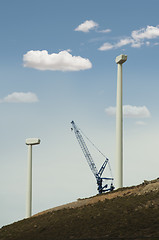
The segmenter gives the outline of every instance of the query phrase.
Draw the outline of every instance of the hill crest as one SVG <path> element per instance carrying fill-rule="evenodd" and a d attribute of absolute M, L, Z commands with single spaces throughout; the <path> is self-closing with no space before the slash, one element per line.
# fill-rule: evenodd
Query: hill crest
<path fill-rule="evenodd" d="M 103 201 L 106 199 L 111 199 L 119 197 L 123 197 L 133 195 L 143 195 L 143 194 L 155 191 L 159 191 L 159 178 L 156 179 L 151 181 L 143 180 L 145 181 L 141 184 L 136 186 L 128 187 L 123 188 L 102 194 L 83 199 L 77 199 L 77 201 L 76 201 L 62 205 L 40 212 L 32 216 L 34 217 L 45 214 L 49 212 L 61 210 L 63 209 L 76 208 L 91 204 L 94 204 L 98 202 L 99 201 Z"/>
<path fill-rule="evenodd" d="M 88 240 L 115 239 L 113 240 L 122 239 L 133 239 L 137 240 L 144 239 L 156 240 L 159 239 L 159 179 L 151 181 L 144 181 L 141 185 L 115 190 L 112 192 L 99 195 L 85 199 L 79 199 L 75 202 L 64 205 L 44 211 L 31 217 L 1 228 L 0 231 L 0 239 L 3 240 L 51 240 L 49 239 L 58 240 Z"/>

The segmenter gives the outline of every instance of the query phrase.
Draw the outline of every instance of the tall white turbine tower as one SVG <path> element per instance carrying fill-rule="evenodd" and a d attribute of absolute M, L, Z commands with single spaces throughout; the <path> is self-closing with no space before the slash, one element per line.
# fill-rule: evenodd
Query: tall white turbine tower
<path fill-rule="evenodd" d="M 116 57 L 116 63 L 118 64 L 117 81 L 117 90 L 116 115 L 116 164 L 115 169 L 116 167 L 115 178 L 115 187 L 116 189 L 124 187 L 123 186 L 123 125 L 122 98 L 122 64 L 127 60 L 127 56 L 125 55 L 120 55 Z"/>
<path fill-rule="evenodd" d="M 27 176 L 28 174 L 27 179 L 27 194 L 26 211 L 26 218 L 27 218 L 31 217 L 32 213 L 32 145 L 35 145 L 40 144 L 40 139 L 36 138 L 29 138 L 27 139 L 26 140 L 26 145 L 28 145 L 28 167 Z"/>

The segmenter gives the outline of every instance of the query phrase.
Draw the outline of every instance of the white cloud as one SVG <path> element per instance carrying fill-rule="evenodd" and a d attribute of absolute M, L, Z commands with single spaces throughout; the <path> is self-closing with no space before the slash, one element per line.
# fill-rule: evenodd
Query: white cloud
<path fill-rule="evenodd" d="M 10 94 L 2 99 L 1 98 L 0 103 L 4 102 L 13 103 L 29 103 L 38 102 L 38 98 L 35 93 L 29 92 L 26 93 L 22 92 L 12 92 L 14 93 Z"/>
<path fill-rule="evenodd" d="M 139 48 L 143 45 L 147 45 L 148 46 L 150 45 L 150 41 L 144 41 L 147 39 L 154 39 L 158 37 L 159 37 L 159 25 L 155 26 L 157 27 L 152 26 L 148 26 L 145 28 L 139 29 L 141 30 L 136 30 L 132 31 L 131 36 L 120 40 L 119 42 L 113 44 L 108 42 L 103 44 L 99 49 L 99 50 L 103 51 L 107 51 L 107 50 L 119 48 L 126 45 L 131 44 L 131 47 L 135 48 Z M 111 48 L 107 47 L 107 45 L 112 47 Z"/>
<path fill-rule="evenodd" d="M 107 42 L 103 44 L 99 49 L 101 51 L 105 51 L 110 50 L 114 48 L 114 47 L 115 46 L 110 43 Z"/>
<path fill-rule="evenodd" d="M 145 118 L 150 117 L 150 113 L 146 106 L 137 106 L 125 105 L 124 107 L 123 105 L 123 110 L 125 118 L 126 117 L 130 117 Z"/>
<path fill-rule="evenodd" d="M 76 28 L 75 27 L 75 31 L 89 32 L 91 30 L 98 26 L 98 23 L 97 23 L 92 20 L 86 20 L 85 22 L 81 24 Z"/>
<path fill-rule="evenodd" d="M 149 46 L 150 44 L 150 42 L 148 41 L 146 41 L 146 45 Z"/>
<path fill-rule="evenodd" d="M 118 43 L 113 46 L 116 48 L 117 48 L 127 45 L 134 42 L 133 41 L 131 38 L 123 38 L 125 39 L 121 39 Z"/>
<path fill-rule="evenodd" d="M 123 113 L 124 117 L 133 118 L 146 118 L 150 117 L 150 113 L 146 106 L 136 106 L 128 105 L 124 105 L 123 108 Z M 109 115 L 115 115 L 116 113 L 116 107 L 109 107 L 105 109 L 106 113 Z"/>
<path fill-rule="evenodd" d="M 122 39 L 118 42 L 116 44 L 112 44 L 107 42 L 102 45 L 99 49 L 99 50 L 104 51 L 105 51 L 118 48 L 129 44 L 132 43 L 133 43 L 133 39 L 129 38 L 125 38 L 123 39 Z"/>
<path fill-rule="evenodd" d="M 136 48 L 140 48 L 144 43 L 140 41 L 133 41 L 131 47 Z"/>
<path fill-rule="evenodd" d="M 75 71 L 84 70 L 92 68 L 92 65 L 88 58 L 86 59 L 79 56 L 72 56 L 69 52 L 71 51 L 69 50 L 60 51 L 60 52 L 56 54 L 57 53 L 47 54 L 49 53 L 45 50 L 39 51 L 40 50 L 35 51 L 31 50 L 32 51 L 29 51 L 25 54 L 23 56 L 24 67 L 28 67 L 33 68 L 40 70 L 50 70 L 57 71 L 55 70 L 64 71 Z"/>
<path fill-rule="evenodd" d="M 104 29 L 106 30 L 101 30 L 97 32 L 103 33 L 107 33 L 111 32 L 111 29 Z"/>
<path fill-rule="evenodd" d="M 145 28 L 143 28 L 139 30 L 134 30 L 131 35 L 133 39 L 137 40 L 146 39 L 153 39 L 159 37 L 159 25 L 155 26 L 157 27 L 152 26 L 148 26 Z"/>

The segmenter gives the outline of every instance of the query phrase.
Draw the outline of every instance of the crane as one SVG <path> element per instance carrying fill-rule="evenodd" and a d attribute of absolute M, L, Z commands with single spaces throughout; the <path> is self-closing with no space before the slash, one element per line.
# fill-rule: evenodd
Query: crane
<path fill-rule="evenodd" d="M 103 194 L 101 193 L 108 191 L 112 191 L 114 188 L 112 181 L 109 188 L 108 185 L 109 184 L 107 184 L 103 186 L 102 185 L 103 180 L 109 180 L 113 181 L 113 178 L 105 178 L 101 177 L 108 163 L 109 159 L 107 158 L 106 158 L 99 171 L 98 171 L 96 166 L 91 155 L 85 142 L 82 135 L 80 130 L 77 126 L 73 120 L 72 123 L 71 121 L 72 126 L 71 130 L 74 130 L 75 135 L 81 148 L 86 159 L 90 168 L 96 179 L 98 188 L 97 189 L 99 194 Z"/>

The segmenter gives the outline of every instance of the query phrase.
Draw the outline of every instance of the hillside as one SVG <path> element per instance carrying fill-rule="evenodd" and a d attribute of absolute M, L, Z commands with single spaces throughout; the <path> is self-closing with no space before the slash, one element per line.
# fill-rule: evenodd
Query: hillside
<path fill-rule="evenodd" d="M 7 226 L 2 227 L 0 230 L 0 240 L 44 240 L 81 239 L 134 239 L 138 240 L 141 239 L 150 239 L 155 240 L 159 239 L 159 179 L 151 181 L 145 181 L 140 185 L 132 187 L 119 189 L 115 191 L 86 199 L 80 199 L 75 202 L 58 207 L 47 210 L 36 215 L 28 219 L 25 219 Z"/>

